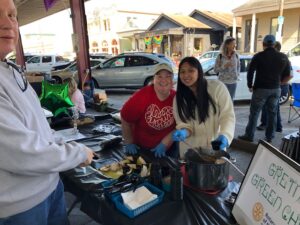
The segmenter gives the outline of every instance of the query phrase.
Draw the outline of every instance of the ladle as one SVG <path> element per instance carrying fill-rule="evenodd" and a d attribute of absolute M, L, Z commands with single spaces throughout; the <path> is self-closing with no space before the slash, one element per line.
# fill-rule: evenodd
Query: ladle
<path fill-rule="evenodd" d="M 227 158 L 223 156 L 220 158 L 226 161 L 230 164 L 232 164 L 230 165 L 234 167 L 232 168 L 234 168 L 243 176 L 245 176 L 245 174 L 236 166 Z"/>

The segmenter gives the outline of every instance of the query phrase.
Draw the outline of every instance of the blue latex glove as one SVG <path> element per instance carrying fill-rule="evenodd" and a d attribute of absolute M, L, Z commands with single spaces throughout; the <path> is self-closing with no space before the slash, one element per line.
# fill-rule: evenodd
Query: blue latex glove
<path fill-rule="evenodd" d="M 172 140 L 175 141 L 185 141 L 188 135 L 188 133 L 187 129 L 181 129 L 179 130 L 175 130 L 177 131 L 173 132 L 172 136 Z"/>
<path fill-rule="evenodd" d="M 132 155 L 137 154 L 137 151 L 139 147 L 135 144 L 126 144 L 125 146 L 125 150 L 127 154 L 131 154 Z"/>
<path fill-rule="evenodd" d="M 212 146 L 214 150 L 225 150 L 226 147 L 227 149 L 228 145 L 229 147 L 228 140 L 224 135 L 219 135 L 218 138 L 211 142 Z"/>
<path fill-rule="evenodd" d="M 165 155 L 166 151 L 166 146 L 162 143 L 158 144 L 155 148 L 151 149 L 152 153 L 153 151 L 155 156 L 156 157 L 160 158 L 165 156 L 166 154 Z"/>

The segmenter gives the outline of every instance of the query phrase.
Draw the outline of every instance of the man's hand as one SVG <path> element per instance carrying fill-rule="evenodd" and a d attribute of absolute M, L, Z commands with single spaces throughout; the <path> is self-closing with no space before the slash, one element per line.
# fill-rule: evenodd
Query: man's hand
<path fill-rule="evenodd" d="M 132 155 L 137 154 L 137 152 L 139 148 L 136 144 L 127 144 L 126 143 L 125 148 L 126 153 Z"/>
<path fill-rule="evenodd" d="M 249 92 L 253 93 L 251 92 L 253 92 L 253 88 L 249 88 Z"/>
<path fill-rule="evenodd" d="M 93 151 L 89 148 L 86 147 L 84 150 L 85 150 L 87 155 L 87 159 L 82 163 L 78 166 L 83 167 L 90 165 L 94 156 L 94 151 Z"/>
<path fill-rule="evenodd" d="M 166 151 L 166 146 L 162 143 L 160 143 L 160 144 L 155 147 L 156 148 L 151 149 L 152 153 L 153 151 L 155 155 L 155 157 L 160 158 L 165 156 L 166 154 L 165 155 Z"/>
<path fill-rule="evenodd" d="M 187 129 L 182 129 L 174 131 L 174 133 L 172 135 L 172 140 L 175 141 L 185 141 L 188 136 L 188 132 Z"/>

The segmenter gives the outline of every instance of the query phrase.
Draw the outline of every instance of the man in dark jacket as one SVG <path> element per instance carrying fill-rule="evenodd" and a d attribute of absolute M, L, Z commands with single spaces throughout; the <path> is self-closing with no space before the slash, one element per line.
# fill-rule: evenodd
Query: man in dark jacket
<path fill-rule="evenodd" d="M 268 113 L 268 118 L 265 136 L 266 141 L 270 142 L 274 136 L 274 132 L 276 127 L 276 120 L 277 106 L 281 91 L 280 87 L 280 83 L 285 81 L 290 74 L 290 63 L 286 55 L 275 50 L 274 46 L 275 42 L 275 37 L 272 35 L 266 35 L 263 40 L 263 51 L 255 54 L 250 64 L 247 76 L 247 84 L 250 92 L 253 92 L 250 108 L 249 120 L 244 135 L 237 137 L 240 139 L 248 141 L 253 141 L 255 131 L 259 114 L 265 103 L 266 105 Z M 255 76 L 254 85 L 253 83 L 254 72 L 256 72 Z"/>

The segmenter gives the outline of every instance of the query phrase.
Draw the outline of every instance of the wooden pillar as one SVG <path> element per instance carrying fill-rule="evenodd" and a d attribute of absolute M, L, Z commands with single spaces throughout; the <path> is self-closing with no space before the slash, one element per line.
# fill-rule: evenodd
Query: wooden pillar
<path fill-rule="evenodd" d="M 236 38 L 236 18 L 234 15 L 233 19 L 233 23 L 232 36 L 234 38 Z"/>
<path fill-rule="evenodd" d="M 251 33 L 250 42 L 250 53 L 254 53 L 255 45 L 254 47 L 255 42 L 255 38 L 256 22 L 256 15 L 254 12 L 252 15 Z"/>
<path fill-rule="evenodd" d="M 19 32 L 19 38 L 16 48 L 16 63 L 24 68 L 25 68 L 24 52 L 23 49 L 21 37 L 20 30 Z"/>
<path fill-rule="evenodd" d="M 82 86 L 84 81 L 87 81 L 91 79 L 90 63 L 89 56 L 89 44 L 87 32 L 87 25 L 84 5 L 84 1 L 80 0 L 70 0 L 71 15 L 74 33 L 73 36 L 73 41 L 74 51 L 76 51 L 78 72 L 79 80 Z"/>

